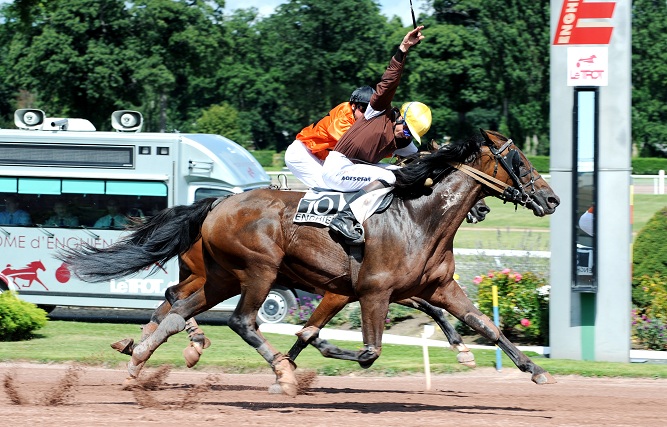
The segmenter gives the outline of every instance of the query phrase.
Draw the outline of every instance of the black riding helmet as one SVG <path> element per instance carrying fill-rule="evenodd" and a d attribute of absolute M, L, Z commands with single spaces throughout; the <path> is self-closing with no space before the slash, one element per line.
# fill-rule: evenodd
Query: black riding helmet
<path fill-rule="evenodd" d="M 354 103 L 367 104 L 369 103 L 371 98 L 375 91 L 371 86 L 363 86 L 354 90 L 350 98 L 350 103 Z"/>

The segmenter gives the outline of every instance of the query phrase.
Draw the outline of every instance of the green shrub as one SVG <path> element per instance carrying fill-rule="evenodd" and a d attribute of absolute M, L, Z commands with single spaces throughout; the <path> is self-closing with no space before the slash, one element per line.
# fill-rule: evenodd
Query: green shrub
<path fill-rule="evenodd" d="M 550 173 L 550 156 L 527 156 L 528 159 L 533 166 L 540 174 L 544 175 Z"/>
<path fill-rule="evenodd" d="M 654 158 L 642 157 L 632 159 L 632 174 L 639 175 L 657 175 L 660 170 L 667 170 L 667 159 L 663 158 Z"/>
<path fill-rule="evenodd" d="M 657 274 L 662 277 L 667 277 L 667 207 L 666 207 L 657 212 L 653 216 L 640 231 L 635 239 L 633 246 L 633 288 L 637 286 L 641 277 L 646 276 L 652 277 Z"/>
<path fill-rule="evenodd" d="M 530 272 L 521 274 L 507 269 L 500 271 L 493 271 L 483 276 L 477 276 L 473 281 L 477 286 L 477 300 L 479 309 L 489 317 L 493 319 L 493 304 L 492 289 L 493 285 L 497 285 L 500 330 L 510 339 L 518 342 L 541 345 L 546 345 L 548 341 L 548 334 L 549 286 L 544 278 Z"/>
<path fill-rule="evenodd" d="M 633 286 L 632 295 L 633 305 L 639 309 L 640 313 L 649 315 L 651 317 L 661 319 L 667 322 L 667 281 L 664 276 L 656 274 L 652 276 L 643 276 L 637 279 L 637 285 Z"/>
<path fill-rule="evenodd" d="M 47 321 L 47 313 L 33 304 L 19 299 L 13 291 L 0 292 L 0 341 L 14 341 L 27 339 L 31 338 L 34 331 L 45 326 Z"/>

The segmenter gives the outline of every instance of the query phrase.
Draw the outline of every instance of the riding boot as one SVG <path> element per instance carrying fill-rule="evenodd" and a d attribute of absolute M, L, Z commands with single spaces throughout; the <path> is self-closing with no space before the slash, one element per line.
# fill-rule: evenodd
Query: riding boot
<path fill-rule="evenodd" d="M 334 230 L 344 236 L 346 244 L 351 245 L 360 245 L 364 243 L 364 230 L 362 225 L 358 222 L 353 213 L 350 206 L 351 203 L 364 195 L 372 191 L 381 189 L 391 186 L 383 180 L 376 180 L 368 184 L 361 189 L 350 199 L 345 207 L 337 213 L 329 225 L 330 229 Z"/>

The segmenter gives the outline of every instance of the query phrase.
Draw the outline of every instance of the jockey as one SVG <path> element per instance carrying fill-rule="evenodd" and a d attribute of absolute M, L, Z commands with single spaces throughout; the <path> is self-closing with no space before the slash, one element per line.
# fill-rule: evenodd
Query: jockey
<path fill-rule="evenodd" d="M 327 156 L 341 137 L 353 124 L 357 120 L 363 117 L 371 97 L 376 91 L 368 85 L 355 89 L 351 95 L 349 102 L 344 102 L 335 107 L 322 119 L 304 128 L 285 152 L 285 164 L 293 174 L 297 178 L 310 188 L 319 187 L 325 187 L 322 178 L 322 166 Z"/>
<path fill-rule="evenodd" d="M 408 50 L 424 38 L 420 31 L 425 27 L 420 26 L 407 33 L 377 86 L 362 119 L 357 120 L 347 133 L 343 135 L 324 162 L 322 178 L 326 187 L 340 191 L 357 191 L 349 203 L 372 191 L 384 189 L 388 192 L 396 179 L 392 171 L 377 164 L 382 159 L 389 156 L 393 153 L 404 156 L 418 151 L 412 142 L 413 138 L 420 144 L 422 136 L 429 130 L 431 123 L 431 111 L 427 106 L 419 102 L 404 103 L 400 109 L 392 108 L 391 104 L 399 83 Z M 348 244 L 358 245 L 364 243 L 364 231 L 349 204 L 331 221 L 330 228 L 344 236 Z"/>

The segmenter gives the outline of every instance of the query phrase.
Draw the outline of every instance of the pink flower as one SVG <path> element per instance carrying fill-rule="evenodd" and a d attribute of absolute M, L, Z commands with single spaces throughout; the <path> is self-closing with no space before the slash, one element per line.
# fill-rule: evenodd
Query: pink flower
<path fill-rule="evenodd" d="M 493 278 L 494 276 L 494 274 L 492 273 L 488 273 L 488 275 L 487 275 L 489 278 Z"/>
<path fill-rule="evenodd" d="M 506 274 L 510 273 L 511 270 L 508 268 L 506 268 L 501 271 L 502 274 Z"/>
<path fill-rule="evenodd" d="M 480 276 L 476 276 L 473 280 L 473 282 L 475 285 L 479 285 L 483 280 L 484 279 Z"/>
<path fill-rule="evenodd" d="M 515 282 L 519 282 L 522 278 L 522 275 L 520 273 L 516 273 L 514 278 Z"/>
<path fill-rule="evenodd" d="M 529 319 L 525 318 L 522 318 L 520 322 L 522 326 L 527 327 L 531 325 L 531 323 Z"/>

